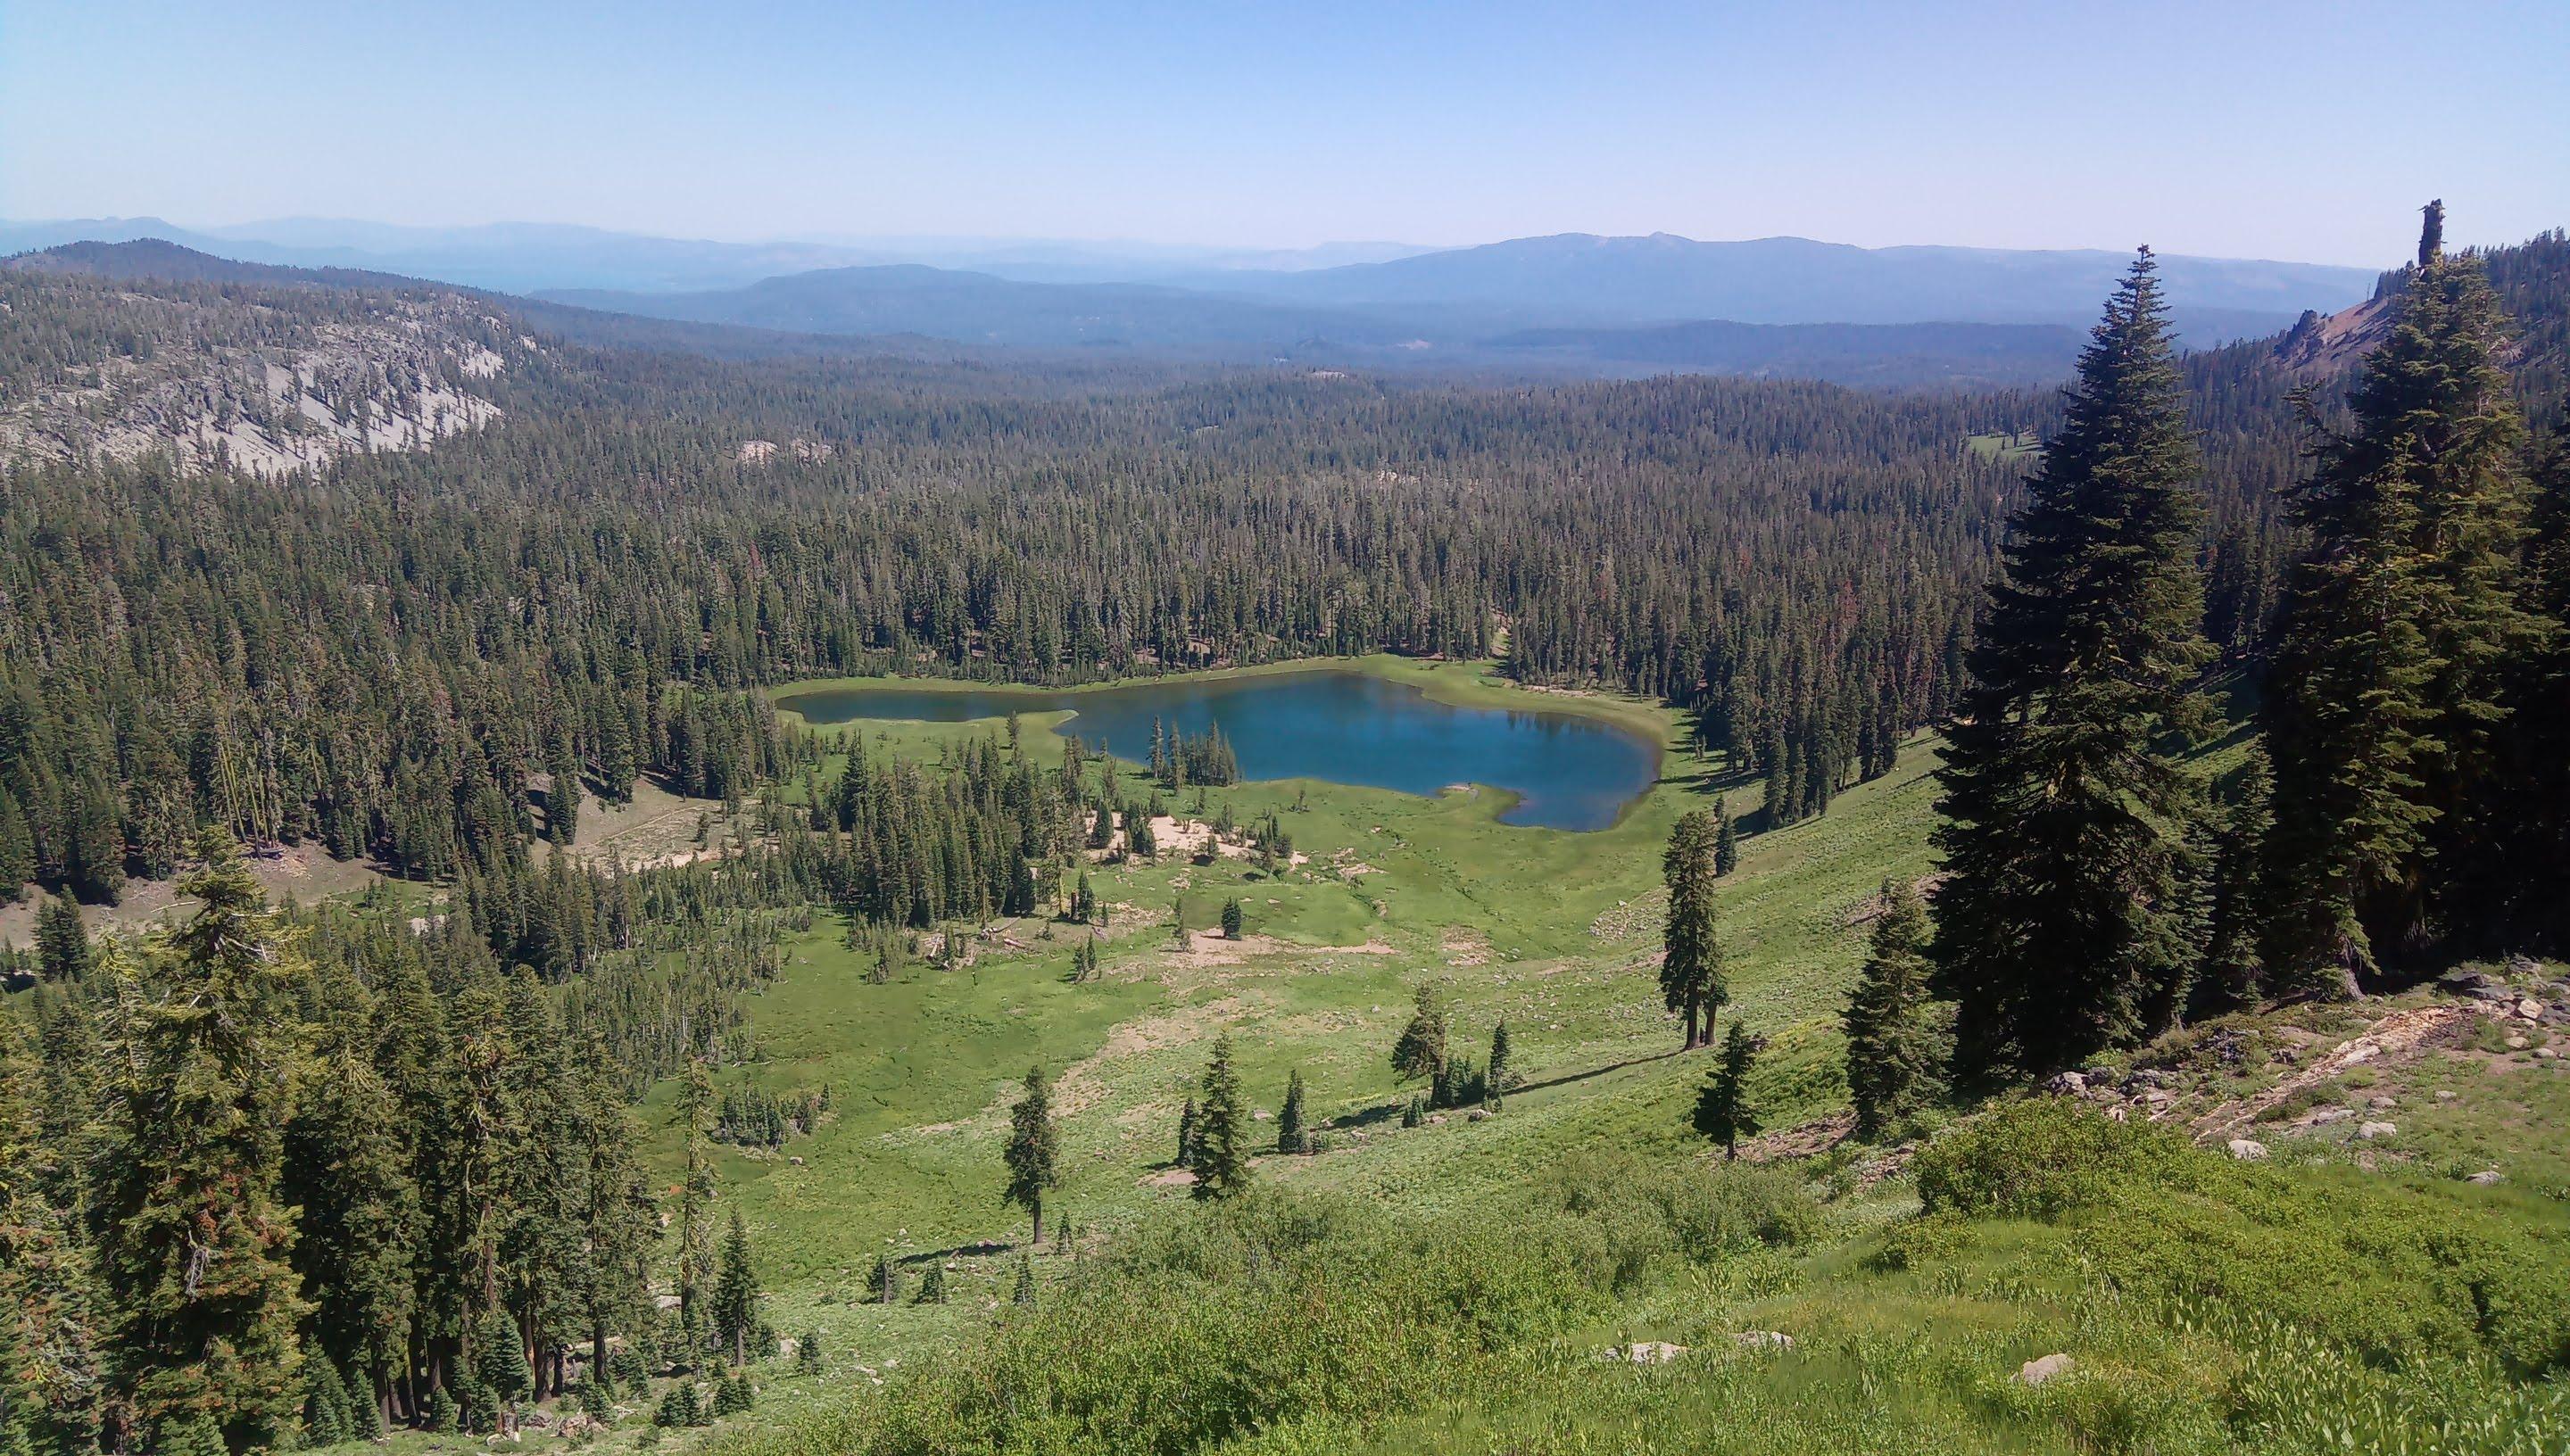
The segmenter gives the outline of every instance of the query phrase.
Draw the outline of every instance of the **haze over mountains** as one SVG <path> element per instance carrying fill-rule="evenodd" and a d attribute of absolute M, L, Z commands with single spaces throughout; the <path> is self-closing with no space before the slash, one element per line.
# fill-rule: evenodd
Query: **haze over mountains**
<path fill-rule="evenodd" d="M 146 237 L 240 261 L 417 276 L 617 314 L 809 335 L 911 336 L 991 348 L 1544 375 L 1623 376 L 1675 371 L 1808 377 L 1870 387 L 2003 387 L 2065 376 L 2095 304 L 2127 259 L 2123 252 L 1908 246 L 1873 249 L 1787 237 L 1734 241 L 1562 234 L 1441 250 L 1383 241 L 1268 250 L 1038 239 L 862 238 L 741 243 L 656 237 L 546 223 L 427 228 L 309 218 L 191 230 L 153 217 L 0 223 L 0 252 Z M 2175 324 L 2190 345 L 2279 332 L 2307 310 L 2335 311 L 2368 295 L 2374 273 L 2330 265 L 2175 256 L 2162 259 Z"/>

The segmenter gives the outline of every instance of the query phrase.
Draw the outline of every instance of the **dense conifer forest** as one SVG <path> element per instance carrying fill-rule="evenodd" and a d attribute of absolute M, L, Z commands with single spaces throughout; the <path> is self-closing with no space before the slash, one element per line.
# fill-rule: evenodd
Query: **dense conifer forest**
<path fill-rule="evenodd" d="M 460 325 L 504 370 L 320 382 L 352 411 L 430 384 L 488 399 L 498 424 L 280 476 L 102 457 L 0 465 L 0 899 L 42 898 L 38 940 L 0 963 L 17 990 L 0 1028 L 0 1454 L 272 1449 L 409 1425 L 492 1434 L 567 1394 L 597 1408 L 676 1371 L 661 1425 L 697 1424 L 695 1380 L 768 1353 L 749 1233 L 713 1179 L 714 1145 L 777 1155 L 836 1115 L 838 1089 L 752 1085 L 746 1007 L 824 914 L 890 971 L 1006 916 L 1071 926 L 1075 983 L 1096 970 L 1090 864 L 1161 857 L 1151 821 L 1242 776 L 1224 731 L 1154 733 L 1144 803 L 1076 738 L 1039 760 L 1012 728 L 927 759 L 781 721 L 762 689 L 801 678 L 885 673 L 1055 685 L 1315 656 L 1496 657 L 1520 685 L 1618 689 L 1681 711 L 1716 793 L 1673 826 L 1656 996 L 1712 1068 L 1691 1125 L 1730 1153 L 1757 1137 L 1760 1037 L 1733 1012 L 1719 894 L 1749 836 L 1810 821 L 1940 729 L 1936 882 L 1884 881 L 1842 1066 L 1867 1137 L 1981 1089 L 2040 1080 L 2242 1006 L 2393 989 L 2470 954 L 2570 950 L 2570 454 L 2561 425 L 2570 256 L 2559 233 L 2485 254 L 2444 252 L 2434 210 L 2417 261 L 2388 275 L 2340 367 L 2297 338 L 2178 354 L 2146 250 L 2106 310 L 2067 393 L 1866 395 L 1820 384 L 1677 378 L 1556 386 L 733 350 L 543 311 Z M 410 293 L 385 279 L 163 281 L 0 268 L 0 407 L 121 360 L 221 353 L 207 409 L 261 409 L 244 357 L 390 310 Z M 653 869 L 572 856 L 582 805 L 618 806 L 646 783 L 737 812 L 738 838 Z M 1497 1115 L 1515 1085 L 1506 1020 L 1484 1067 L 1451 1053 L 1444 993 L 1425 982 L 1390 1065 L 1431 1088 L 1404 1117 Z M 1201 1202 L 1248 1197 L 1253 1132 L 1227 1034 L 1187 1102 L 1176 1164 Z M 1008 1197 L 1044 1241 L 1065 1085 L 1032 1069 L 1011 1109 Z M 280 845 L 375 864 L 391 878 L 358 903 L 272 910 L 242 858 Z M 163 934 L 90 937 L 77 910 L 174 877 L 191 904 Z M 1272 877 L 1294 848 L 1274 814 L 1236 841 Z M 1297 1069 L 1276 1156 L 1314 1153 Z M 674 1184 L 645 1175 L 652 1131 L 678 1150 Z M 1261 908 L 1231 897 L 1218 923 L 1236 945 Z M 2262 740 L 2214 772 L 2202 755 L 2226 735 Z M 642 1128 L 634 1107 L 675 1085 L 665 1127 Z M 746 1408 L 747 1376 L 728 1374 L 714 1411 Z M 1042 1298 L 1028 1256 L 1012 1302 Z"/>

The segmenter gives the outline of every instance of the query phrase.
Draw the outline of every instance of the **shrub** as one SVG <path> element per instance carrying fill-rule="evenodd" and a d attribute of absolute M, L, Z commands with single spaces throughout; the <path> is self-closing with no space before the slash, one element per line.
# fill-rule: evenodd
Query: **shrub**
<path fill-rule="evenodd" d="M 1925 1210 L 2049 1220 L 2106 1198 L 2119 1186 L 2179 1180 L 2191 1164 L 2209 1161 L 2173 1132 L 2140 1123 L 2117 1123 L 2091 1108 L 2061 1099 L 2026 1100 L 2001 1104 L 1981 1118 L 1945 1132 L 1922 1148 L 1913 1162 Z"/>

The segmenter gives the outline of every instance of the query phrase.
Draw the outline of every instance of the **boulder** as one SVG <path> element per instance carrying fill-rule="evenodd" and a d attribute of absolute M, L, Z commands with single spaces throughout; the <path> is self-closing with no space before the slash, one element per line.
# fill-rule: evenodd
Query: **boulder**
<path fill-rule="evenodd" d="M 2439 978 L 2438 984 L 2441 989 L 2458 994 L 2469 994 L 2497 984 L 2495 978 L 2485 972 L 2473 970 L 2460 969 L 2448 972 Z"/>
<path fill-rule="evenodd" d="M 2515 1007 L 2516 1013 L 2520 1018 L 2531 1021 L 2540 1019 L 2545 1009 L 2542 1003 L 2530 996 L 2518 1000 Z"/>
<path fill-rule="evenodd" d="M 2377 1094 L 2369 1099 L 2369 1106 L 2375 1110 L 2389 1110 L 2397 1106 L 2397 1100 L 2393 1096 Z"/>
<path fill-rule="evenodd" d="M 2472 1184 L 2485 1187 L 2494 1186 L 2504 1181 L 2503 1175 L 2495 1169 L 2488 1169 L 2471 1175 L 2465 1180 Z"/>
<path fill-rule="evenodd" d="M 2440 1103 L 2455 1101 L 2456 1095 L 2451 1089 L 2437 1089 L 2434 1093 L 2434 1099 Z"/>
<path fill-rule="evenodd" d="M 2397 1135 L 2397 1128 L 2394 1123 L 2387 1121 L 2365 1121 L 2360 1125 L 2357 1135 L 2360 1140 L 2369 1141 L 2390 1138 Z"/>
<path fill-rule="evenodd" d="M 2335 1105 L 2317 1109 L 2305 1119 L 2309 1125 L 2318 1126 L 2328 1125 L 2347 1120 L 2355 1116 L 2354 1110 L 2342 1105 Z"/>
<path fill-rule="evenodd" d="M 2229 1141 L 2228 1148 L 2233 1159 L 2241 1161 L 2261 1161 L 2269 1157 L 2269 1149 L 2261 1142 L 2246 1138 L 2236 1138 Z"/>
<path fill-rule="evenodd" d="M 2065 1352 L 2057 1352 L 2024 1362 L 2017 1374 L 2016 1379 L 2027 1386 L 2040 1386 L 2057 1377 L 2068 1373 L 2075 1368 L 2075 1360 Z"/>
<path fill-rule="evenodd" d="M 2529 1039 L 2521 1034 L 2509 1034 L 2504 1039 L 2503 1044 L 2507 1050 L 2525 1050 L 2529 1045 Z"/>
<path fill-rule="evenodd" d="M 2073 1071 L 2064 1071 L 2055 1074 L 2043 1084 L 2043 1091 L 2057 1095 L 2078 1095 L 2087 1091 L 2089 1084 L 2088 1079 L 2081 1073 Z"/>
<path fill-rule="evenodd" d="M 1793 1336 L 1784 1332 L 1769 1330 L 1748 1330 L 1735 1333 L 1732 1337 L 1735 1343 L 1745 1348 L 1786 1350 L 1794 1348 L 1796 1342 Z"/>

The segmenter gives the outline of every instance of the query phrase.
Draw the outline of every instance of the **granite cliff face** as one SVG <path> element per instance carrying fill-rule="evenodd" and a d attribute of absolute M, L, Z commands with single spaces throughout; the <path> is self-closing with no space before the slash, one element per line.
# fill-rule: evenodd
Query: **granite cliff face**
<path fill-rule="evenodd" d="M 224 467 L 269 477 L 320 466 L 343 454 L 415 449 L 501 418 L 488 387 L 535 347 L 480 299 L 459 291 L 369 275 L 331 276 L 233 263 L 164 243 L 77 244 L 0 262 L 0 458 L 132 460 L 159 454 L 184 472 Z"/>

